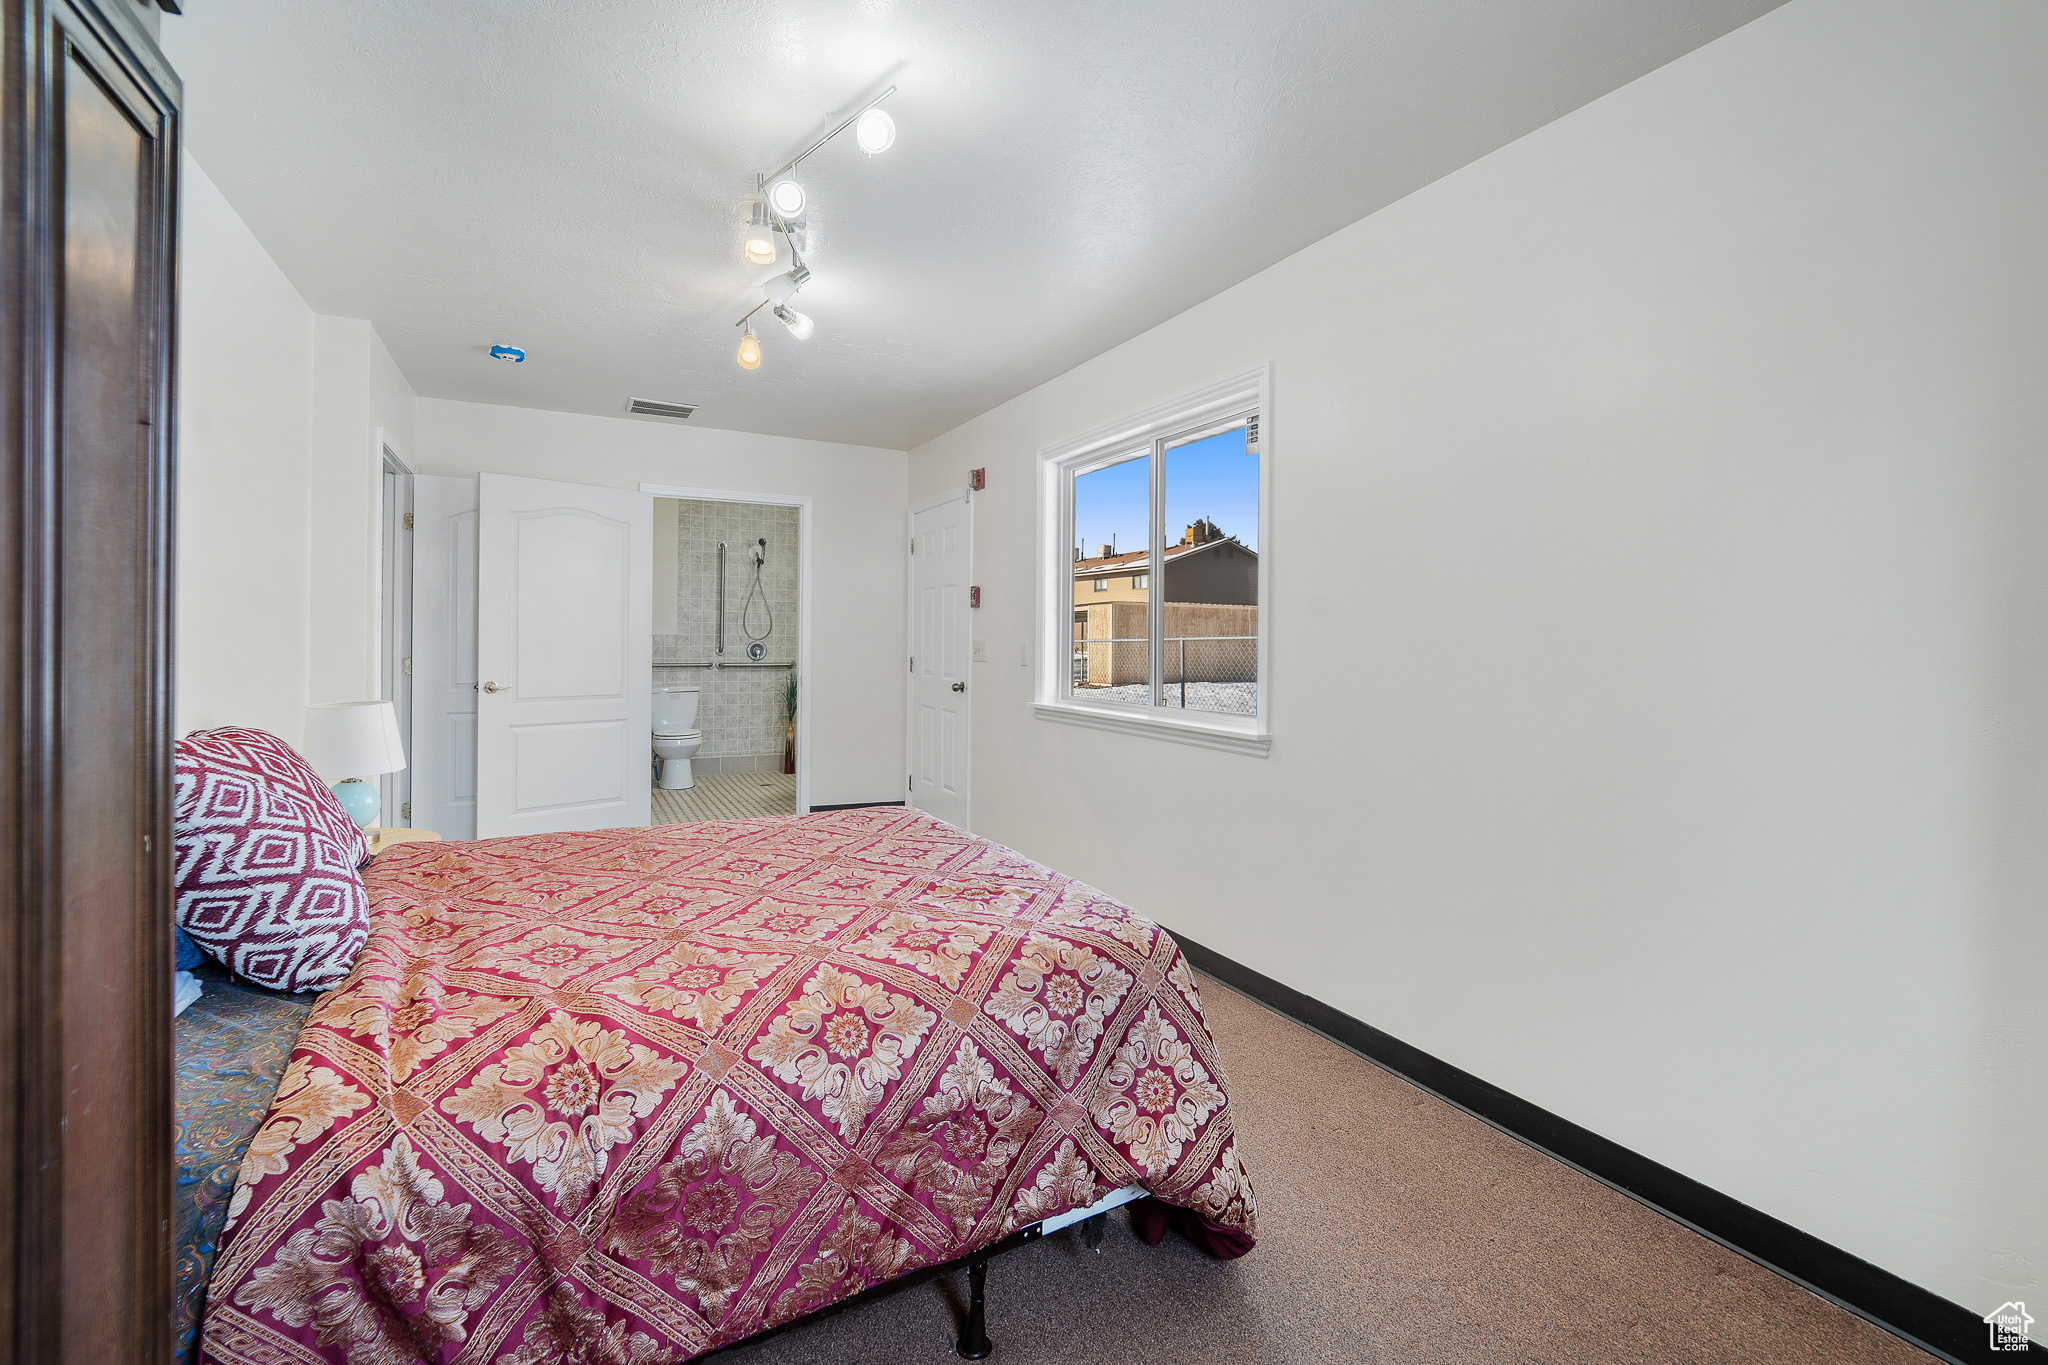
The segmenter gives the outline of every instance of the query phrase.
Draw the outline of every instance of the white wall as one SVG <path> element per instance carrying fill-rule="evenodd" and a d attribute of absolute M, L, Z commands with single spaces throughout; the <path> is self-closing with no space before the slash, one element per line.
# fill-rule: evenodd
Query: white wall
<path fill-rule="evenodd" d="M 653 521 L 653 576 L 652 615 L 657 635 L 674 631 L 678 615 L 678 595 L 680 570 L 680 501 L 672 499 L 656 498 L 654 502 Z"/>
<path fill-rule="evenodd" d="M 466 477 L 488 472 L 628 488 L 647 482 L 744 492 L 809 495 L 812 499 L 812 642 L 810 788 L 814 805 L 901 799 L 904 768 L 903 685 L 905 662 L 905 524 L 907 457 L 904 452 L 639 421 L 421 398 L 416 407 L 419 472 Z"/>
<path fill-rule="evenodd" d="M 973 740 L 977 829 L 1104 888 L 1210 947 L 1977 1311 L 2048 1294 L 2048 534 L 2048 7 L 2031 0 L 1799 0 L 1347 229 L 1172 321 L 912 452 L 912 499 L 990 472 L 975 506 L 980 635 L 997 643 L 978 670 Z M 1035 450 L 1269 358 L 1273 363 L 1273 755 L 1264 760 L 1035 721 L 1015 644 L 1031 638 Z"/>
<path fill-rule="evenodd" d="M 175 719 L 177 733 L 228 724 L 255 725 L 297 742 L 306 702 L 310 624 L 308 525 L 314 314 L 189 154 L 182 161 L 182 288 L 179 323 L 175 618 Z"/>
<path fill-rule="evenodd" d="M 296 743 L 308 700 L 357 700 L 379 695 L 379 429 L 404 452 L 413 440 L 413 393 L 368 321 L 315 315 L 202 169 L 188 154 L 183 161 L 179 383 L 175 723 L 179 732 L 225 724 L 257 725 Z"/>
<path fill-rule="evenodd" d="M 383 431 L 385 442 L 394 447 L 402 460 L 410 460 L 415 438 L 415 415 L 416 395 L 380 337 L 371 329 L 369 334 L 370 348 L 370 415 L 373 426 Z"/>
<path fill-rule="evenodd" d="M 321 315 L 316 319 L 310 536 L 313 549 L 311 687 L 314 701 L 351 701 L 381 697 L 381 470 L 380 430 L 408 456 L 414 428 L 414 395 L 369 321 Z"/>

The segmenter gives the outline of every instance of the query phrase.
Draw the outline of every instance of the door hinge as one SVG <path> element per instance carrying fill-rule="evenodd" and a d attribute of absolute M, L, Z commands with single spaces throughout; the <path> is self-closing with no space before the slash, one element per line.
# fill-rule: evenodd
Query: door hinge
<path fill-rule="evenodd" d="M 916 553 L 916 539 L 914 535 L 910 538 L 909 545 L 909 552 L 913 557 Z"/>
<path fill-rule="evenodd" d="M 410 655 L 402 659 L 402 671 L 404 675 L 409 676 L 413 675 L 413 659 Z"/>
<path fill-rule="evenodd" d="M 407 530 L 413 530 L 415 525 L 415 513 L 408 512 L 403 515 L 403 528 Z"/>
<path fill-rule="evenodd" d="M 911 656 L 909 663 L 909 672 L 914 676 L 915 668 L 915 663 L 914 656 Z"/>
<path fill-rule="evenodd" d="M 907 774 L 906 781 L 906 791 L 914 791 L 914 775 Z"/>
<path fill-rule="evenodd" d="M 409 820 L 412 818 L 412 803 L 409 801 L 402 803 L 401 810 L 402 818 Z"/>

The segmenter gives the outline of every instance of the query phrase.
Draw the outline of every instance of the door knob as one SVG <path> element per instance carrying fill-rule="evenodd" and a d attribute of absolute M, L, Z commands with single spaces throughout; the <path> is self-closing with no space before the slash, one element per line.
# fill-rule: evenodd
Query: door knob
<path fill-rule="evenodd" d="M 967 689 L 964 681 L 957 681 L 951 685 L 954 692 L 963 692 Z"/>
<path fill-rule="evenodd" d="M 503 687 L 493 681 L 489 681 L 482 684 L 482 690 L 487 693 L 494 693 L 504 690 L 509 690 L 509 687 Z"/>

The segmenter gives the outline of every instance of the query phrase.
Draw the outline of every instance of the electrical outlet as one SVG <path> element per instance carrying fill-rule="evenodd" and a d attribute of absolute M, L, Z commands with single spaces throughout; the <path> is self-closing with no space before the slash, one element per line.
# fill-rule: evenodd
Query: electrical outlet
<path fill-rule="evenodd" d="M 978 663 L 987 661 L 987 645 L 985 641 L 977 640 L 972 642 L 972 661 Z"/>

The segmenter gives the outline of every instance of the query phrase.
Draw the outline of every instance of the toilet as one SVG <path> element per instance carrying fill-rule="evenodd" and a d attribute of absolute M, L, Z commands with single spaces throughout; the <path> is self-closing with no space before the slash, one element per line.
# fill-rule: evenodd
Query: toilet
<path fill-rule="evenodd" d="M 656 687 L 652 693 L 652 747 L 659 764 L 659 786 L 664 789 L 684 789 L 694 786 L 691 758 L 702 748 L 703 736 L 695 727 L 700 688 L 692 687 Z"/>

